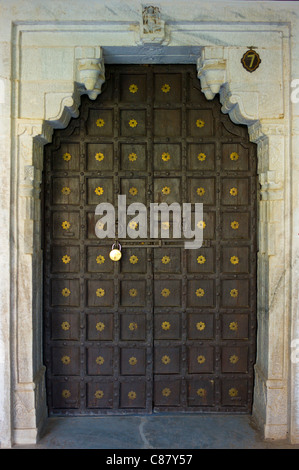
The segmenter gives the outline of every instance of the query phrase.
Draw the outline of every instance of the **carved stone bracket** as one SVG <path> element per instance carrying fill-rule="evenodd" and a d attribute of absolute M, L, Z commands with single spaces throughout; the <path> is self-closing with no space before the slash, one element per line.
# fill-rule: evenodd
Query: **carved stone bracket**
<path fill-rule="evenodd" d="M 212 100 L 216 94 L 220 92 L 220 88 L 226 81 L 226 60 L 224 57 L 224 47 L 212 47 L 210 48 L 204 48 L 202 52 L 202 56 L 198 59 L 197 63 L 198 77 L 200 79 L 201 83 L 202 90 L 208 100 Z"/>
<path fill-rule="evenodd" d="M 79 90 L 80 94 L 88 94 L 90 99 L 95 100 L 101 92 L 101 87 L 105 80 L 105 71 L 104 62 L 102 56 L 102 52 L 100 47 L 90 48 L 81 47 L 77 47 L 75 53 L 77 61 L 76 80 L 79 85 Z"/>

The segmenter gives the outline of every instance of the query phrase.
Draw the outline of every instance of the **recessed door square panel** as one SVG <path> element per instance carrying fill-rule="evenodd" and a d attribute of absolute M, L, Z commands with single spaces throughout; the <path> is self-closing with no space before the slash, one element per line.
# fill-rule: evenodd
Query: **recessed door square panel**
<path fill-rule="evenodd" d="M 141 313 L 131 314 L 127 314 L 125 313 L 120 316 L 121 333 L 120 334 L 121 340 L 128 341 L 141 341 L 146 339 L 146 315 Z"/>
<path fill-rule="evenodd" d="M 102 313 L 98 314 L 86 314 L 87 330 L 87 340 L 96 341 L 113 341 L 113 327 L 114 323 L 112 314 L 107 314 Z"/>
<path fill-rule="evenodd" d="M 58 204 L 65 205 L 76 205 L 80 203 L 79 178 L 75 177 L 56 177 L 52 179 L 52 200 L 53 204 L 58 205 Z"/>
<path fill-rule="evenodd" d="M 62 142 L 59 149 L 52 153 L 52 169 L 60 171 L 79 171 L 80 167 L 80 147 L 78 143 Z"/>
<path fill-rule="evenodd" d="M 176 374 L 180 373 L 180 365 L 181 353 L 179 347 L 164 347 L 156 346 L 154 352 L 154 372 L 157 374 Z"/>
<path fill-rule="evenodd" d="M 113 280 L 87 280 L 87 305 L 91 307 L 95 307 L 112 306 L 114 305 L 114 284 Z"/>
<path fill-rule="evenodd" d="M 248 346 L 223 346 L 221 349 L 221 369 L 223 373 L 248 373 Z"/>
<path fill-rule="evenodd" d="M 154 386 L 154 406 L 164 407 L 181 406 L 181 380 L 178 379 L 168 378 L 155 377 Z"/>
<path fill-rule="evenodd" d="M 147 76 L 144 74 L 139 74 L 121 74 L 120 79 L 121 101 L 123 102 L 138 103 L 145 102 L 147 98 L 147 92 L 146 94 L 147 86 Z"/>
<path fill-rule="evenodd" d="M 80 406 L 80 383 L 76 381 L 72 380 L 65 381 L 61 382 L 57 380 L 53 380 L 51 385 L 52 397 L 52 402 L 53 408 L 58 409 L 78 409 Z"/>
<path fill-rule="evenodd" d="M 79 305 L 80 299 L 80 291 L 79 280 L 75 279 L 52 279 L 51 286 L 51 302 L 52 306 L 65 306 L 74 307 Z"/>
<path fill-rule="evenodd" d="M 181 144 L 167 144 L 154 144 L 154 171 L 176 171 L 181 169 Z"/>
<path fill-rule="evenodd" d="M 214 339 L 214 318 L 213 314 L 206 314 L 192 313 L 188 315 L 188 339 L 193 340 L 199 340 Z"/>
<path fill-rule="evenodd" d="M 214 125 L 212 112 L 211 110 L 197 109 L 187 110 L 187 115 L 188 131 L 190 136 L 195 137 L 212 136 L 214 132 Z"/>
<path fill-rule="evenodd" d="M 178 280 L 154 280 L 154 296 L 155 306 L 181 306 L 181 282 Z"/>
<path fill-rule="evenodd" d="M 87 249 L 86 262 L 87 260 L 87 272 L 93 273 L 94 272 L 102 273 L 107 272 L 112 273 L 114 269 L 113 261 L 110 259 L 109 254 L 111 250 L 111 246 L 104 246 L 99 244 L 99 246 L 88 246 Z"/>
<path fill-rule="evenodd" d="M 108 137 L 113 137 L 114 131 L 114 126 L 113 109 L 90 109 L 89 114 L 87 121 L 87 131 L 88 135 L 92 136 L 105 137 L 110 136 Z"/>
<path fill-rule="evenodd" d="M 129 179 L 121 178 L 121 194 L 126 196 L 126 201 L 127 205 L 134 203 L 139 203 L 146 204 L 146 178 L 138 178 L 133 179 L 133 178 Z"/>
<path fill-rule="evenodd" d="M 215 302 L 214 281 L 212 280 L 203 280 L 188 280 L 188 293 L 187 302 L 188 306 L 201 308 L 202 307 L 213 307 Z"/>
<path fill-rule="evenodd" d="M 121 306 L 129 306 L 133 307 L 142 306 L 146 304 L 146 285 L 145 281 L 131 280 L 133 281 L 121 281 Z"/>
<path fill-rule="evenodd" d="M 90 171 L 109 171 L 113 170 L 114 158 L 113 143 L 88 143 L 87 146 L 87 169 Z"/>
<path fill-rule="evenodd" d="M 113 203 L 113 178 L 86 178 L 87 198 L 88 204 L 95 204 L 97 205 L 103 202 Z"/>
<path fill-rule="evenodd" d="M 145 375 L 146 371 L 146 349 L 142 348 L 121 348 L 120 353 L 120 369 L 122 375 Z"/>
<path fill-rule="evenodd" d="M 179 314 L 170 314 L 164 313 L 166 314 L 154 314 L 154 338 L 157 340 L 180 339 L 181 331 L 181 323 Z"/>
<path fill-rule="evenodd" d="M 181 200 L 181 182 L 180 178 L 155 178 L 154 183 L 154 202 L 159 203 L 164 202 L 168 204 L 175 202 L 180 204 Z"/>
<path fill-rule="evenodd" d="M 249 333 L 249 321 L 248 314 L 232 314 L 224 313 L 221 318 L 221 322 L 222 328 L 221 327 L 222 335 L 222 339 L 248 339 Z"/>
<path fill-rule="evenodd" d="M 215 402 L 215 391 L 214 380 L 209 378 L 200 378 L 202 377 L 191 380 L 188 380 L 187 385 L 188 383 L 188 404 L 190 407 L 203 406 L 214 406 Z"/>
<path fill-rule="evenodd" d="M 113 347 L 86 347 L 87 367 L 87 371 L 88 375 L 113 375 Z"/>
<path fill-rule="evenodd" d="M 216 201 L 215 188 L 215 178 L 189 178 L 187 185 L 189 189 L 189 200 L 192 204 L 195 203 L 201 203 L 205 205 L 215 205 Z"/>
<path fill-rule="evenodd" d="M 52 235 L 54 239 L 67 239 L 65 240 L 74 239 L 78 239 L 80 231 L 79 216 L 79 212 L 78 212 L 56 211 L 52 213 L 52 222 L 51 227 Z"/>
<path fill-rule="evenodd" d="M 155 101 L 160 103 L 171 102 L 171 103 L 180 102 L 181 98 L 181 75 L 173 73 L 163 74 L 156 73 L 154 76 L 154 88 L 155 92 L 154 97 Z"/>
<path fill-rule="evenodd" d="M 181 250 L 178 248 L 174 248 L 165 247 L 161 248 L 154 248 L 154 271 L 158 273 L 181 273 Z"/>
<path fill-rule="evenodd" d="M 108 408 L 108 409 L 113 407 L 113 382 L 96 381 L 98 382 L 89 382 L 86 384 L 87 388 L 87 407 L 93 409 L 104 409 Z"/>
<path fill-rule="evenodd" d="M 222 228 L 222 235 L 223 239 L 249 239 L 250 235 L 249 213 L 233 212 L 226 212 L 221 216 L 223 217 Z"/>
<path fill-rule="evenodd" d="M 189 273 L 211 273 L 215 272 L 215 256 L 214 247 L 202 247 L 199 249 L 191 249 L 187 251 L 187 264 Z"/>
<path fill-rule="evenodd" d="M 190 346 L 188 349 L 188 372 L 191 374 L 212 373 L 214 370 L 214 348 L 211 346 Z"/>
<path fill-rule="evenodd" d="M 72 376 L 80 374 L 80 348 L 77 346 L 71 346 L 67 347 L 52 347 L 52 368 L 53 374 L 57 375 Z"/>
<path fill-rule="evenodd" d="M 52 265 L 52 269 L 51 269 L 53 273 L 73 273 L 79 271 L 79 247 L 75 246 L 52 246 L 52 256 L 51 261 Z"/>
<path fill-rule="evenodd" d="M 249 273 L 249 247 L 230 247 L 222 246 L 222 272 L 227 273 Z"/>
<path fill-rule="evenodd" d="M 140 170 L 147 171 L 147 158 L 146 160 L 147 153 L 147 149 L 146 144 L 140 144 L 133 142 L 129 144 L 121 144 L 120 148 L 121 158 L 121 170 L 133 171 Z"/>
<path fill-rule="evenodd" d="M 120 110 L 120 121 L 121 135 L 131 137 L 142 136 L 146 136 L 146 110 Z"/>
<path fill-rule="evenodd" d="M 241 379 L 233 378 L 223 378 L 221 381 L 221 401 L 224 406 L 230 406 L 234 407 L 239 406 L 244 406 L 248 404 L 248 379 L 239 378 Z"/>
<path fill-rule="evenodd" d="M 139 408 L 143 409 L 146 408 L 146 382 L 139 380 L 129 380 L 127 381 L 122 381 L 120 384 L 120 408 Z"/>
<path fill-rule="evenodd" d="M 248 149 L 241 144 L 236 144 L 231 143 L 227 144 L 222 144 L 222 169 L 230 171 L 248 171 L 249 167 L 249 158 L 248 153 L 249 155 Z"/>
<path fill-rule="evenodd" d="M 237 279 L 233 280 L 222 280 L 221 299 L 221 304 L 223 307 L 238 308 L 238 307 L 243 308 L 249 307 L 249 280 L 244 280 Z"/>
<path fill-rule="evenodd" d="M 80 322 L 79 315 L 74 312 L 71 313 L 67 312 L 61 313 L 51 312 L 51 338 L 54 340 L 71 340 L 69 341 L 79 340 L 80 336 Z"/>
<path fill-rule="evenodd" d="M 154 132 L 157 137 L 177 137 L 181 136 L 182 131 L 181 126 L 181 109 L 154 109 Z"/>
<path fill-rule="evenodd" d="M 122 273 L 145 273 L 147 268 L 147 248 L 125 248 L 122 252 L 122 257 L 120 261 L 120 267 Z"/>
<path fill-rule="evenodd" d="M 187 160 L 188 170 L 195 170 L 199 171 L 214 170 L 215 166 L 215 148 L 214 144 L 210 143 L 201 143 L 197 144 L 188 144 L 187 151 Z"/>
<path fill-rule="evenodd" d="M 224 205 L 247 205 L 249 202 L 249 181 L 245 178 L 241 179 L 237 178 L 222 178 L 222 184 L 221 203 Z"/>

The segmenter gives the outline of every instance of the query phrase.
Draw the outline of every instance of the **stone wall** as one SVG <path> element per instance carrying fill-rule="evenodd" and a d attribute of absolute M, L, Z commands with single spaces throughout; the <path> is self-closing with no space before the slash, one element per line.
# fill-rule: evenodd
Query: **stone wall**
<path fill-rule="evenodd" d="M 145 23 L 142 14 L 144 3 L 138 0 L 112 1 L 92 0 L 82 6 L 82 1 L 0 0 L 1 15 L 0 42 L 1 51 L 0 76 L 0 142 L 1 154 L 0 167 L 1 209 L 0 249 L 1 271 L 0 298 L 0 447 L 9 447 L 14 443 L 32 443 L 36 441 L 47 415 L 42 352 L 42 265 L 40 199 L 44 144 L 51 141 L 53 129 L 66 126 L 72 116 L 77 116 L 81 95 L 85 93 L 93 100 L 100 92 L 105 76 L 105 63 L 195 63 L 205 98 L 210 99 L 219 93 L 223 113 L 228 113 L 233 122 L 247 125 L 251 140 L 258 145 L 258 174 L 260 185 L 259 217 L 257 221 L 259 234 L 258 273 L 258 329 L 253 416 L 263 430 L 265 438 L 280 439 L 289 438 L 292 443 L 299 443 L 299 368 L 296 354 L 299 342 L 298 272 L 299 234 L 298 182 L 299 172 L 299 9 L 296 2 L 159 0 L 160 14 L 153 27 Z M 255 47 L 262 61 L 255 73 L 248 73 L 240 64 L 241 57 L 251 46 Z"/>

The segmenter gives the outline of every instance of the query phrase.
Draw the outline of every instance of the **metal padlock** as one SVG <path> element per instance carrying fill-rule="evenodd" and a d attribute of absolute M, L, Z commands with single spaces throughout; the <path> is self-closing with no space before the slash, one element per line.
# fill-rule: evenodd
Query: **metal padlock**
<path fill-rule="evenodd" d="M 119 261 L 121 259 L 122 255 L 121 250 L 121 246 L 119 242 L 117 242 L 118 246 L 118 248 L 115 248 L 115 243 L 113 244 L 111 250 L 109 254 L 110 259 L 113 261 Z"/>

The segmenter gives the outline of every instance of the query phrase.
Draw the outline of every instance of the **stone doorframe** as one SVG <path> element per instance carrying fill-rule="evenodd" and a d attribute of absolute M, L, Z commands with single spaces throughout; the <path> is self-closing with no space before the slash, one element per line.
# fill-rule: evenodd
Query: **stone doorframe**
<path fill-rule="evenodd" d="M 291 239 L 291 175 L 289 86 L 290 82 L 290 32 L 287 24 L 246 23 L 246 33 L 241 23 L 216 26 L 211 23 L 161 24 L 160 30 L 147 36 L 136 23 L 110 23 L 94 25 L 82 24 L 74 36 L 71 24 L 15 24 L 13 32 L 14 54 L 12 90 L 15 105 L 12 114 L 12 160 L 11 253 L 11 361 L 10 370 L 12 387 L 10 392 L 11 408 L 11 434 L 13 443 L 22 444 L 35 443 L 47 416 L 45 381 L 42 346 L 42 322 L 43 316 L 42 293 L 41 196 L 44 144 L 51 142 L 53 129 L 66 127 L 71 118 L 79 115 L 80 96 L 86 92 L 92 100 L 100 93 L 105 76 L 105 49 L 115 45 L 118 52 L 108 54 L 110 63 L 130 63 L 135 50 L 140 54 L 140 61 L 164 63 L 170 61 L 171 46 L 189 47 L 198 44 L 198 58 L 190 57 L 190 62 L 196 63 L 202 90 L 208 100 L 219 94 L 223 113 L 228 113 L 234 123 L 247 125 L 251 141 L 257 143 L 258 153 L 259 202 L 258 239 L 257 359 L 255 369 L 253 417 L 263 431 L 265 438 L 285 439 L 290 432 L 294 443 L 299 434 L 299 423 L 292 383 L 297 383 L 296 368 L 290 361 L 292 322 L 290 255 Z M 254 44 L 259 46 L 258 51 L 262 61 L 255 73 L 248 73 L 240 63 L 241 56 Z M 143 49 L 152 55 L 145 60 L 141 53 Z M 181 61 L 174 54 L 172 63 Z M 278 73 L 273 74 L 273 66 Z"/>

